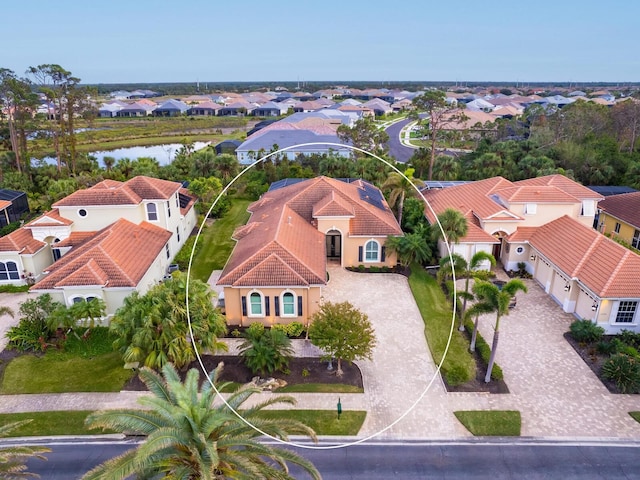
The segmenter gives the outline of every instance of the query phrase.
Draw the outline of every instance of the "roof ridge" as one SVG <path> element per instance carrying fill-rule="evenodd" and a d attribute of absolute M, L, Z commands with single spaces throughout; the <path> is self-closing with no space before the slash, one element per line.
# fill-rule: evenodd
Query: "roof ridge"
<path fill-rule="evenodd" d="M 635 255 L 631 251 L 624 249 L 626 250 L 613 271 L 609 278 L 605 283 L 602 288 L 602 293 L 606 293 L 608 289 L 616 278 L 617 274 L 622 268 L 630 255 Z"/>
<path fill-rule="evenodd" d="M 279 255 L 275 252 L 270 252 L 264 259 L 259 262 L 252 268 L 239 277 L 233 284 L 237 284 L 237 283 L 263 265 L 264 263 L 273 258 L 277 259 L 281 264 L 291 272 L 305 284 L 307 285 L 310 283 L 306 280 L 299 274 Z"/>
<path fill-rule="evenodd" d="M 600 234 L 594 231 L 597 234 L 591 244 L 578 263 L 572 273 L 572 276 L 576 276 L 581 269 L 587 260 L 587 259 L 591 254 L 602 242 L 603 236 L 601 238 Z"/>

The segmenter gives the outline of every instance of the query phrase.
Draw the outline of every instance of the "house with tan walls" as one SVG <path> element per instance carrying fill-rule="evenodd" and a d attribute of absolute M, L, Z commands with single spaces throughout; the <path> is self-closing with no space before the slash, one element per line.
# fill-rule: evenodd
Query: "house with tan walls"
<path fill-rule="evenodd" d="M 617 195 L 613 195 L 606 198 L 598 204 L 598 218 L 597 227 L 600 232 L 623 241 L 635 248 L 640 250 L 640 192 L 633 192 Z"/>
<path fill-rule="evenodd" d="M 232 236 L 237 243 L 217 283 L 224 288 L 227 324 L 245 326 L 257 321 L 267 325 L 297 321 L 308 325 L 309 319 L 319 308 L 322 297 L 323 286 L 327 284 L 327 262 L 343 266 L 395 266 L 397 262 L 395 254 L 386 251 L 385 240 L 390 235 L 402 236 L 402 231 L 379 189 L 362 180 L 339 180 L 325 177 L 310 179 L 295 179 L 278 182 L 257 201 L 249 206 L 250 218 L 247 224 L 237 229 Z"/>
<path fill-rule="evenodd" d="M 560 304 L 564 311 L 596 322 L 612 335 L 623 329 L 640 331 L 638 307 L 640 300 L 640 283 L 636 280 L 640 268 L 640 256 L 609 239 L 592 228 L 598 204 L 604 197 L 562 175 L 551 175 L 515 182 L 498 177 L 437 190 L 428 190 L 423 193 L 437 215 L 449 207 L 457 209 L 467 217 L 469 228 L 468 235 L 453 246 L 453 251 L 468 259 L 479 250 L 492 252 L 506 270 L 516 270 L 521 263 L 525 268 L 549 295 Z M 425 213 L 431 222 L 435 222 L 435 217 L 428 208 Z M 488 244 L 482 234 L 492 237 L 494 244 Z M 447 251 L 440 241 L 440 252 L 443 256 Z"/>
<path fill-rule="evenodd" d="M 31 291 L 38 293 L 50 293 L 55 300 L 68 305 L 95 297 L 101 298 L 107 303 L 107 314 L 112 314 L 132 291 L 145 292 L 153 285 L 164 279 L 169 265 L 196 225 L 197 217 L 194 208 L 195 199 L 180 183 L 139 176 L 124 182 L 105 180 L 89 188 L 77 191 L 55 203 L 52 209 L 14 232 L 0 239 L 0 264 L 13 272 L 5 278 L 0 276 L 0 284 L 8 283 L 17 285 L 32 284 Z"/>

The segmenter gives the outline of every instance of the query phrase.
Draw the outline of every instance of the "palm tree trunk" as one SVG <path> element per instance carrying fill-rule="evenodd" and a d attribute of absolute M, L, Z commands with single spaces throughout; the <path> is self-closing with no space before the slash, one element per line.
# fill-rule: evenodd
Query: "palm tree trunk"
<path fill-rule="evenodd" d="M 466 311 L 467 301 L 467 297 L 469 286 L 469 276 L 467 276 L 465 282 L 465 295 L 463 299 L 462 311 L 460 313 L 460 318 L 459 331 L 464 331 L 464 314 Z"/>
<path fill-rule="evenodd" d="M 405 192 L 403 191 L 401 192 L 398 208 L 398 215 L 397 213 L 398 219 L 398 223 L 401 227 L 402 223 L 403 207 L 404 202 Z"/>
<path fill-rule="evenodd" d="M 493 338 L 492 344 L 491 353 L 488 366 L 486 375 L 485 376 L 485 383 L 489 383 L 491 379 L 491 375 L 494 363 L 495 363 L 495 357 L 498 344 L 499 336 L 499 316 L 496 321 L 496 325 Z"/>
<path fill-rule="evenodd" d="M 471 352 L 475 352 L 475 348 L 477 335 L 479 316 L 480 315 L 476 315 L 474 325 L 474 329 L 473 329 L 471 341 L 470 346 L 470 350 Z"/>

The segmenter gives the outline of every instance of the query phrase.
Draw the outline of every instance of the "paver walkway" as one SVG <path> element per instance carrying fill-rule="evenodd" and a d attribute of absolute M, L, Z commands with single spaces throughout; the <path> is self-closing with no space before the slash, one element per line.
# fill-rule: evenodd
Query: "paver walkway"
<path fill-rule="evenodd" d="M 640 395 L 611 395 L 562 336 L 574 317 L 566 313 L 533 281 L 526 281 L 529 294 L 518 293 L 518 306 L 502 321 L 497 360 L 502 367 L 511 393 L 500 395 L 477 393 L 447 393 L 437 375 L 425 341 L 422 322 L 405 277 L 392 274 L 361 274 L 330 267 L 330 281 L 322 294 L 327 301 L 350 301 L 367 314 L 374 325 L 378 342 L 371 361 L 358 362 L 363 374 L 365 385 L 365 394 L 293 394 L 298 400 L 297 408 L 335 409 L 339 395 L 344 409 L 364 409 L 369 412 L 359 438 L 368 437 L 382 431 L 381 438 L 449 439 L 470 437 L 469 433 L 455 418 L 453 412 L 459 410 L 510 409 L 522 412 L 522 436 L 565 438 L 583 437 L 592 439 L 609 438 L 640 439 L 640 424 L 628 415 L 627 411 L 640 411 Z M 0 396 L 0 412 L 134 407 L 141 392 L 123 392 L 119 393 Z M 494 316 L 481 317 L 481 333 L 490 343 Z M 294 347 L 306 355 L 319 354 L 312 345 L 297 340 Z M 414 404 L 411 412 L 403 416 Z"/>

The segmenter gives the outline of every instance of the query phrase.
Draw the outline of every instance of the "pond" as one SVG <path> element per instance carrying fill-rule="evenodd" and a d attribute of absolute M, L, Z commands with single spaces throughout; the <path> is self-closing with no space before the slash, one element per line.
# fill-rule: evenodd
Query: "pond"
<path fill-rule="evenodd" d="M 177 143 L 149 146 L 142 146 L 121 148 L 107 151 L 99 151 L 89 152 L 89 155 L 96 157 L 100 166 L 104 166 L 103 160 L 105 156 L 113 157 L 117 161 L 124 158 L 135 159 L 142 157 L 149 157 L 154 158 L 162 165 L 167 165 L 173 160 L 178 150 L 183 147 L 183 144 Z M 209 145 L 212 142 L 194 142 L 193 145 L 194 150 L 199 150 Z M 44 161 L 48 163 L 55 163 L 55 157 L 44 157 Z"/>

